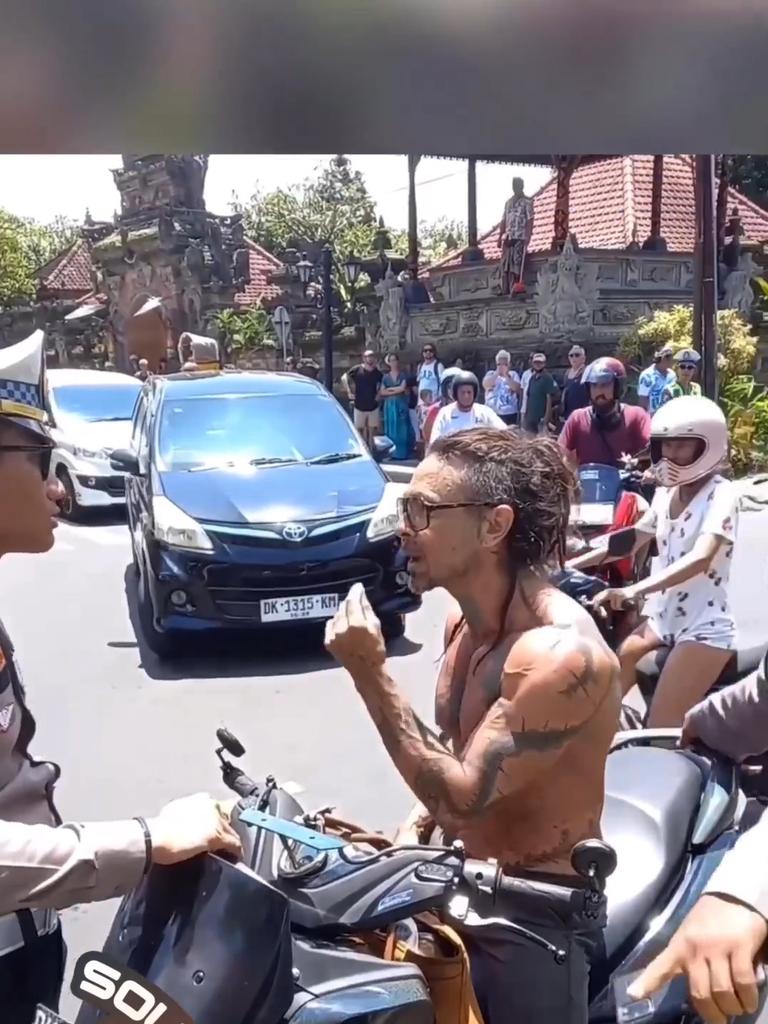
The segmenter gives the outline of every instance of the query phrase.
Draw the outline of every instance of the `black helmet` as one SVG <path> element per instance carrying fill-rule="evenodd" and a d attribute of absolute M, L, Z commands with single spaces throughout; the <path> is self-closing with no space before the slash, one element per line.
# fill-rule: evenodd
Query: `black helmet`
<path fill-rule="evenodd" d="M 463 370 L 452 376 L 450 384 L 451 390 L 451 396 L 455 402 L 458 388 L 463 385 L 470 385 L 473 389 L 473 400 L 476 401 L 479 393 L 479 383 L 475 374 L 469 371 Z"/>
<path fill-rule="evenodd" d="M 600 385 L 613 382 L 615 399 L 620 400 L 623 396 L 625 390 L 627 375 L 626 370 L 622 362 L 614 357 L 600 357 L 592 362 L 587 368 L 582 378 L 582 383 Z"/>

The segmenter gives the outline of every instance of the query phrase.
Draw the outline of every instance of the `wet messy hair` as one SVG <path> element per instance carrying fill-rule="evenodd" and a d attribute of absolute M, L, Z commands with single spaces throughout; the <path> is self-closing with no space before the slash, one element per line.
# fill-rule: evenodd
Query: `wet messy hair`
<path fill-rule="evenodd" d="M 554 564 L 562 568 L 566 558 L 570 507 L 576 493 L 577 479 L 559 443 L 546 437 L 532 437 L 516 429 L 473 428 L 440 438 L 433 442 L 429 452 L 458 471 L 467 500 L 512 506 L 515 515 L 513 524 L 507 536 L 505 553 L 510 585 L 503 607 L 496 636 L 480 662 L 502 641 L 508 611 L 514 596 L 520 571 L 526 569 L 541 570 Z M 446 645 L 448 649 L 464 624 L 463 615 L 454 628 Z"/>
<path fill-rule="evenodd" d="M 576 487 L 576 479 L 559 444 L 554 440 L 544 437 L 532 437 L 516 429 L 473 428 L 439 438 L 431 444 L 429 453 L 444 461 L 459 473 L 468 500 L 512 506 L 516 517 L 507 538 L 507 553 L 510 569 L 516 572 L 524 568 L 538 568 L 554 562 L 563 567 L 570 510 Z"/>

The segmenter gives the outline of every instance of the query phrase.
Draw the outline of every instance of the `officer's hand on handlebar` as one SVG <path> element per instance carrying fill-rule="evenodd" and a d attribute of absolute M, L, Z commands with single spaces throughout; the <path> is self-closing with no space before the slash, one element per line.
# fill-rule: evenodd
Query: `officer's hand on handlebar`
<path fill-rule="evenodd" d="M 762 916 L 747 906 L 716 895 L 705 895 L 700 898 L 667 947 L 629 988 L 628 996 L 636 1002 L 647 998 L 678 976 L 686 975 L 693 1004 L 697 1013 L 708 1024 L 726 1024 L 729 1018 L 754 1013 L 758 1007 L 758 984 L 755 961 L 768 936 L 768 924 Z"/>
<path fill-rule="evenodd" d="M 163 808 L 157 816 L 147 821 L 152 843 L 152 863 L 168 865 L 180 862 L 205 852 L 224 853 L 239 857 L 243 853 L 240 840 L 230 824 L 230 817 L 236 800 L 216 801 L 208 795 L 202 793 L 172 801 Z"/>
<path fill-rule="evenodd" d="M 623 610 L 627 607 L 635 604 L 637 600 L 631 588 L 609 588 L 600 592 L 592 598 L 591 605 L 595 612 L 602 618 L 607 618 L 609 609 L 615 612 Z"/>

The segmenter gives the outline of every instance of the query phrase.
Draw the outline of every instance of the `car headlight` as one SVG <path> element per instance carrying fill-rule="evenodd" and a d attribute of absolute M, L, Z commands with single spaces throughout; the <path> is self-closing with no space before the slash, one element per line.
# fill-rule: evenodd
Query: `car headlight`
<path fill-rule="evenodd" d="M 152 500 L 154 523 L 154 533 L 157 540 L 170 546 L 192 550 L 205 551 L 213 551 L 213 543 L 199 523 L 164 496 L 155 496 Z"/>
<path fill-rule="evenodd" d="M 88 459 L 105 457 L 105 452 L 102 450 L 91 450 L 74 445 L 73 448 L 73 453 L 75 457 L 90 458 Z"/>
<path fill-rule="evenodd" d="M 403 494 L 407 485 L 403 483 L 388 482 L 385 487 L 381 500 L 371 519 L 367 528 L 366 535 L 369 540 L 379 540 L 396 534 L 399 520 L 397 508 L 397 498 Z"/>

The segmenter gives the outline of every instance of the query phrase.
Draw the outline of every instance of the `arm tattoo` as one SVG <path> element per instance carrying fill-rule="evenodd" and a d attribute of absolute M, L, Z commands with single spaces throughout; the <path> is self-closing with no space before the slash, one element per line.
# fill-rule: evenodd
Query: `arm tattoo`
<path fill-rule="evenodd" d="M 509 794 L 519 783 L 520 765 L 533 755 L 557 754 L 572 740 L 590 727 L 595 714 L 609 695 L 615 691 L 616 677 L 612 672 L 609 679 L 598 669 L 592 646 L 574 635 L 570 629 L 571 652 L 581 655 L 581 665 L 559 690 L 541 693 L 540 701 L 550 700 L 560 721 L 528 721 L 524 715 L 514 727 L 514 701 L 500 697 L 492 706 L 460 757 L 455 757 L 436 734 L 422 722 L 388 677 L 382 677 L 375 687 L 362 687 L 361 692 L 386 748 L 404 779 L 418 798 L 443 826 L 460 826 L 485 812 L 496 797 Z M 564 636 L 555 640 L 554 647 L 566 641 Z M 520 672 L 525 677 L 531 668 Z"/>

